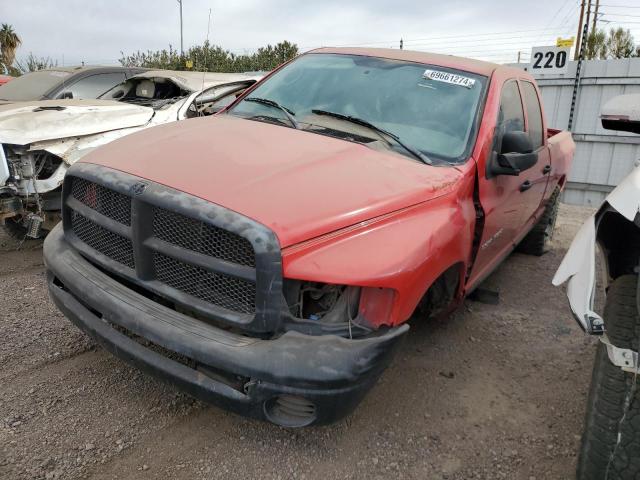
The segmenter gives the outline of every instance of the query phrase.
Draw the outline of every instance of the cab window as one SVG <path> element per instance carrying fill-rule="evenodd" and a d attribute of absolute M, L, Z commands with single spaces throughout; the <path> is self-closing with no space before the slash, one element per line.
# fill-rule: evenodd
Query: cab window
<path fill-rule="evenodd" d="M 514 131 L 524 131 L 525 126 L 524 115 L 521 98 L 517 83 L 514 79 L 505 83 L 502 90 L 499 114 L 498 125 L 501 135 L 507 132 Z"/>
<path fill-rule="evenodd" d="M 528 125 L 528 132 L 533 145 L 536 149 L 540 147 L 544 144 L 544 136 L 542 120 L 542 114 L 539 100 L 534 85 L 531 83 L 525 81 L 521 83 L 527 113 Z"/>

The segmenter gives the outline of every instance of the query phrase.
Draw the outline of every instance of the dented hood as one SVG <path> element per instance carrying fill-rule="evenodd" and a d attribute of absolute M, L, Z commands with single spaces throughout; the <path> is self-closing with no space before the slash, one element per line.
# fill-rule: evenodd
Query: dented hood
<path fill-rule="evenodd" d="M 377 151 L 362 145 L 317 134 L 259 122 L 222 115 L 155 127 L 117 140 L 87 155 L 81 162 L 98 164 L 126 172 L 180 190 L 241 213 L 271 228 L 277 235 L 283 248 L 357 223 L 443 195 L 452 190 L 462 174 L 455 168 L 428 166 L 397 154 Z"/>
<path fill-rule="evenodd" d="M 101 100 L 48 100 L 44 101 L 22 102 L 0 105 L 0 143 L 26 145 L 34 142 L 95 134 L 113 130 L 138 126 L 146 124 L 153 116 L 154 112 L 152 108 L 133 105 L 122 102 Z"/>

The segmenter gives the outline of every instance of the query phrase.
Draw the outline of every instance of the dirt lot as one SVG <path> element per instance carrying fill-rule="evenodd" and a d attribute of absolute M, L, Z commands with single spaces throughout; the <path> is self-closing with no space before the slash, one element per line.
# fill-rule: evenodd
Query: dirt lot
<path fill-rule="evenodd" d="M 334 478 L 563 479 L 573 476 L 595 341 L 582 335 L 570 316 L 563 291 L 550 286 L 550 280 L 578 226 L 589 212 L 581 208 L 562 206 L 553 251 L 539 259 L 514 253 L 486 283 L 500 291 L 500 306 L 469 302 L 444 323 L 415 320 L 405 347 L 357 411 L 350 418 L 329 427 L 289 430 L 239 417 L 194 400 L 128 366 L 97 347 L 58 313 L 46 293 L 40 246 L 31 244 L 16 252 L 6 238 L 0 238 L 0 323 L 0 479 L 81 478 L 103 479 L 120 478 L 217 478 L 330 479 Z"/>

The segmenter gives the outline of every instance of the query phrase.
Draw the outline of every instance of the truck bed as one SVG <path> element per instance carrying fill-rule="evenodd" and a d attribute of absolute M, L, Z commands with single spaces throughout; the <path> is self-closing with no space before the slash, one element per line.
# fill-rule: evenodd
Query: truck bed
<path fill-rule="evenodd" d="M 570 132 L 566 131 L 547 128 L 548 146 L 550 150 L 550 154 L 554 176 L 558 176 L 565 179 L 569 172 L 570 167 L 576 147 Z M 561 183 L 565 182 L 562 179 Z"/>

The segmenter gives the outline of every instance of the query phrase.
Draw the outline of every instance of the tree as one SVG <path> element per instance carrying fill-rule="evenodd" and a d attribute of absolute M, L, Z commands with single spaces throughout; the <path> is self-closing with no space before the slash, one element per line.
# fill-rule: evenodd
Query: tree
<path fill-rule="evenodd" d="M 608 54 L 607 41 L 607 35 L 604 29 L 597 29 L 589 33 L 586 42 L 584 58 L 588 60 L 597 59 L 606 59 Z"/>
<path fill-rule="evenodd" d="M 0 58 L 5 70 L 10 74 L 14 74 L 18 73 L 13 66 L 15 58 L 15 52 L 22 42 L 20 38 L 11 25 L 3 23 L 0 29 Z"/>
<path fill-rule="evenodd" d="M 16 70 L 21 74 L 56 67 L 57 63 L 49 57 L 36 57 L 31 51 L 28 56 L 23 61 L 15 60 Z"/>
<path fill-rule="evenodd" d="M 131 67 L 141 67 L 161 69 L 180 70 L 191 69 L 195 71 L 226 72 L 242 72 L 271 70 L 298 55 L 298 46 L 287 41 L 280 42 L 274 46 L 270 45 L 258 49 L 255 53 L 237 55 L 218 46 L 212 45 L 207 41 L 203 45 L 191 47 L 182 55 L 170 45 L 168 50 L 150 51 L 144 53 L 139 51 L 131 55 L 125 55 L 123 51 L 120 61 L 121 65 Z M 188 64 L 193 66 L 188 69 Z"/>
<path fill-rule="evenodd" d="M 606 43 L 606 47 L 608 52 L 608 57 L 616 59 L 632 57 L 636 49 L 633 37 L 628 29 L 619 28 L 615 29 L 612 28 L 609 33 Z"/>

